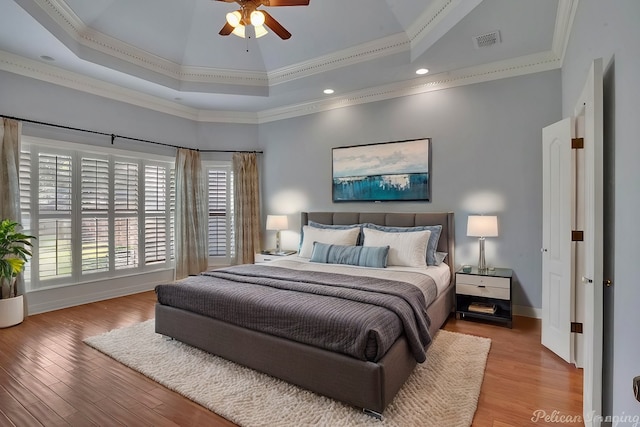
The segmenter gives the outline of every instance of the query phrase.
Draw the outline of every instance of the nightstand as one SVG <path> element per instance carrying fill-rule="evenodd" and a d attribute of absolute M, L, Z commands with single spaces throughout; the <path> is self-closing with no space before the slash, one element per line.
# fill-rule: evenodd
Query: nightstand
<path fill-rule="evenodd" d="M 477 267 L 473 267 L 469 273 L 465 273 L 461 269 L 456 272 L 456 318 L 474 318 L 502 323 L 511 328 L 512 324 L 512 280 L 513 270 L 502 268 L 479 271 Z"/>
<path fill-rule="evenodd" d="M 254 254 L 254 263 L 257 264 L 267 263 L 272 261 L 276 259 L 282 259 L 282 258 L 296 254 L 296 251 L 284 251 L 280 253 L 273 252 L 269 251 L 265 251 Z"/>

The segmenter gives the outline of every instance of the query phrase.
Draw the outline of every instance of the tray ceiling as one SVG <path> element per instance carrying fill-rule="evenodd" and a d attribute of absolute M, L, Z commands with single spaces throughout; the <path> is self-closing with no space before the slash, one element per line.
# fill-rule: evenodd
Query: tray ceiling
<path fill-rule="evenodd" d="M 285 7 L 263 7 L 293 34 L 290 40 L 282 40 L 272 33 L 258 39 L 218 35 L 227 13 L 238 8 L 238 4 L 207 0 L 91 0 L 0 0 L 0 69 L 18 73 L 199 120 L 260 122 L 353 103 L 364 102 L 460 84 L 559 67 L 574 0 L 311 0 L 309 6 Z M 477 49 L 474 37 L 499 30 L 499 44 Z M 422 77 L 414 73 L 420 67 L 431 71 Z M 325 88 L 334 89 L 333 95 L 322 94 Z"/>

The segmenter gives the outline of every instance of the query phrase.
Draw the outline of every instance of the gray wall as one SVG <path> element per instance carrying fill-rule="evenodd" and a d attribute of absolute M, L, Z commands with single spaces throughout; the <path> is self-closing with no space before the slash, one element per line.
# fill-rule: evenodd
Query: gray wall
<path fill-rule="evenodd" d="M 605 201 L 604 206 L 605 260 L 605 278 L 613 279 L 614 287 L 605 290 L 605 318 L 604 341 L 605 356 L 604 389 L 604 404 L 605 414 L 621 417 L 628 416 L 640 416 L 640 405 L 632 396 L 632 377 L 640 375 L 640 342 L 638 338 L 640 290 L 636 269 L 640 229 L 638 218 L 640 207 L 640 169 L 637 164 L 640 159 L 640 145 L 637 140 L 640 133 L 640 87 L 638 80 L 640 65 L 640 3 L 636 0 L 619 0 L 613 3 L 596 0 L 580 0 L 562 72 L 563 116 L 571 115 L 592 61 L 601 56 L 604 64 L 604 145 Z M 630 422 L 618 425 L 634 425 Z"/>
<path fill-rule="evenodd" d="M 71 89 L 6 72 L 0 71 L 0 113 L 11 116 L 149 140 L 175 145 L 203 149 L 222 149 L 251 150 L 257 148 L 258 132 L 258 125 L 207 123 L 200 123 Z M 22 132 L 27 135 L 88 144 L 105 145 L 110 144 L 110 138 L 83 133 L 60 130 L 54 128 L 25 124 Z M 175 150 L 153 145 L 136 143 L 126 140 L 116 140 L 115 147 L 159 154 L 173 155 Z"/>
<path fill-rule="evenodd" d="M 51 123 L 122 135 L 187 147 L 205 149 L 251 150 L 258 147 L 258 125 L 200 123 L 55 85 L 6 72 L 0 72 L 0 114 Z M 156 284 L 172 280 L 173 274 L 172 269 L 148 273 L 143 273 L 133 277 L 111 279 L 75 286 L 61 287 L 26 294 L 29 315 L 33 314 L 144 291 L 153 289 Z M 105 146 L 111 142 L 109 137 L 24 123 L 22 134 L 57 140 Z M 149 144 L 137 143 L 117 138 L 114 147 L 142 152 L 171 156 L 175 155 L 175 149 Z M 205 153 L 202 158 L 208 160 L 228 160 L 231 155 L 224 153 Z"/>
<path fill-rule="evenodd" d="M 513 268 L 516 276 L 514 303 L 518 305 L 541 308 L 541 198 L 542 188 L 541 129 L 561 119 L 561 77 L 557 70 L 339 109 L 262 125 L 259 130 L 260 144 L 264 151 L 264 175 L 263 180 L 264 214 L 289 214 L 291 230 L 283 233 L 283 248 L 296 248 L 298 243 L 299 215 L 300 210 L 425 211 L 454 211 L 456 215 L 456 264 L 477 264 L 478 239 L 466 237 L 466 220 L 469 213 L 497 214 L 499 223 L 499 237 L 487 239 L 487 262 L 493 265 Z M 331 203 L 331 147 L 409 139 L 432 137 L 432 203 Z"/>

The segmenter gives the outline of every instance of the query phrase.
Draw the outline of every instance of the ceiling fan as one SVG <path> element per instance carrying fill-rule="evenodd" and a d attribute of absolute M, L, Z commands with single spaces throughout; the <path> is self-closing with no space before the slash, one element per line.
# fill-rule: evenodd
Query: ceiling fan
<path fill-rule="evenodd" d="M 254 26 L 256 37 L 257 38 L 267 34 L 264 24 L 282 39 L 290 39 L 291 33 L 287 30 L 267 12 L 262 10 L 256 10 L 261 6 L 269 6 L 273 7 L 282 6 L 305 6 L 309 5 L 310 0 L 215 0 L 230 3 L 239 3 L 240 9 L 236 11 L 228 13 L 226 17 L 227 21 L 218 34 L 226 36 L 232 33 L 241 37 L 245 37 L 245 27 L 250 24 Z"/>

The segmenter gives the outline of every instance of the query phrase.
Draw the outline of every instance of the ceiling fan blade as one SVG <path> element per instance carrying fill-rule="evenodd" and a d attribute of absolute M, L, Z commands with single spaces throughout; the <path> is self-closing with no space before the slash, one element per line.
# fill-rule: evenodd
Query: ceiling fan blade
<path fill-rule="evenodd" d="M 234 31 L 234 27 L 228 23 L 225 23 L 225 24 L 221 30 L 220 30 L 219 34 L 223 36 L 226 36 L 230 34 Z M 219 1 L 223 1 L 225 0 L 221 0 Z"/>
<path fill-rule="evenodd" d="M 263 0 L 262 3 L 263 5 L 268 6 L 274 7 L 279 6 L 305 6 L 309 5 L 310 1 L 311 0 Z M 226 0 L 221 0 L 224 1 Z"/>
<path fill-rule="evenodd" d="M 262 10 L 262 12 L 265 16 L 265 25 L 278 35 L 281 39 L 285 40 L 291 38 L 291 33 L 288 31 L 266 11 Z"/>
<path fill-rule="evenodd" d="M 216 1 L 220 1 L 225 2 L 232 3 L 236 2 L 236 0 L 214 0 Z"/>

